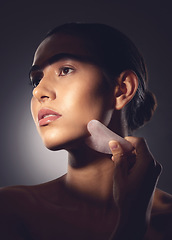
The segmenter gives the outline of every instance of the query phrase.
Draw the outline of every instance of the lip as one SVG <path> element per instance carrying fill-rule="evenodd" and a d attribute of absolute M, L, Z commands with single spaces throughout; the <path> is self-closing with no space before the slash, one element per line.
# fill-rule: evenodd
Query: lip
<path fill-rule="evenodd" d="M 44 126 L 49 124 L 49 123 L 54 121 L 61 117 L 62 115 L 54 111 L 47 108 L 43 108 L 45 109 L 41 109 L 38 113 L 38 120 L 39 126 Z"/>

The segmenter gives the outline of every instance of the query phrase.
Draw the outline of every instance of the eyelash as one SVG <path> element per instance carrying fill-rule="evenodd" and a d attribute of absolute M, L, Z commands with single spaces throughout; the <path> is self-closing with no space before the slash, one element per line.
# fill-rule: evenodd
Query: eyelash
<path fill-rule="evenodd" d="M 38 72 L 35 76 L 31 77 L 30 78 L 30 85 L 34 88 L 36 88 L 43 77 L 44 76 L 42 71 L 40 72 Z"/>
<path fill-rule="evenodd" d="M 69 74 L 75 70 L 71 67 L 62 67 L 61 69 L 60 67 L 60 72 L 58 76 L 64 76 L 68 74 Z M 62 74 L 66 69 L 68 72 L 63 74 Z M 71 71 L 71 72 L 68 71 L 72 70 Z"/>
<path fill-rule="evenodd" d="M 30 86 L 31 84 L 33 88 L 35 88 L 40 84 L 38 83 L 42 80 L 40 79 L 35 79 L 31 81 L 30 82 Z"/>
<path fill-rule="evenodd" d="M 43 72 L 40 76 L 40 74 L 36 74 L 36 76 L 34 77 L 30 77 L 30 85 L 34 88 L 36 88 L 39 84 L 41 80 L 43 77 Z M 58 76 L 61 77 L 65 76 L 69 74 L 75 70 L 71 67 L 62 67 L 59 69 L 59 73 Z M 67 72 L 64 71 L 68 70 L 67 71 Z"/>

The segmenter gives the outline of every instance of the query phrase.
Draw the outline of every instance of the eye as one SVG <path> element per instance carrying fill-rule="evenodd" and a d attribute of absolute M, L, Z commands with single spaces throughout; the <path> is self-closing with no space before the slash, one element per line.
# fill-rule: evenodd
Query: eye
<path fill-rule="evenodd" d="M 37 71 L 39 72 L 34 73 L 33 72 L 30 76 L 31 85 L 34 87 L 32 88 L 36 88 L 40 82 L 43 77 L 43 75 L 44 75 L 42 71 Z"/>
<path fill-rule="evenodd" d="M 61 69 L 60 67 L 60 71 L 59 76 L 64 76 L 73 72 L 75 70 L 73 68 L 69 67 L 62 67 Z"/>

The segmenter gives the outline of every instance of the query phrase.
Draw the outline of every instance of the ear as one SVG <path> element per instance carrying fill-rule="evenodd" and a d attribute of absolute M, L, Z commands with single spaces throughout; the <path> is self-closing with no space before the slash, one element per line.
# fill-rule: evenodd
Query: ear
<path fill-rule="evenodd" d="M 138 80 L 137 76 L 134 72 L 130 70 L 125 70 L 127 71 L 122 72 L 118 78 L 117 79 L 117 84 L 115 88 L 115 98 L 116 100 L 115 105 L 115 109 L 118 110 L 122 109 L 127 103 L 131 101 L 131 100 L 134 96 L 137 90 L 138 86 Z"/>

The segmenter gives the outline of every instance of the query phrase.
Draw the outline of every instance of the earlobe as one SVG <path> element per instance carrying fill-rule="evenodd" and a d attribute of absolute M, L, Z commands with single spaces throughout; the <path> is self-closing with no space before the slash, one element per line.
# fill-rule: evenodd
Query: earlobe
<path fill-rule="evenodd" d="M 129 70 L 128 70 L 121 73 L 117 80 L 117 86 L 116 84 L 114 95 L 115 93 L 115 109 L 118 110 L 122 109 L 127 103 L 131 101 L 135 94 L 137 90 L 138 86 L 138 80 L 137 76 L 133 71 Z"/>

